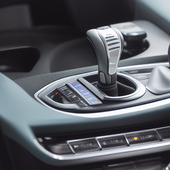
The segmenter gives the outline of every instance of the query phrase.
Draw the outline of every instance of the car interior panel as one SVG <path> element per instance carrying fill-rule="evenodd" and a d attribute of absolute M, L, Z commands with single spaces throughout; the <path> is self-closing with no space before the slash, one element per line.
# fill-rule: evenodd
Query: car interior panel
<path fill-rule="evenodd" d="M 170 42 L 170 0 L 106 0 L 20 0 L 2 0 L 0 4 L 0 170 L 134 170 L 170 170 Z"/>

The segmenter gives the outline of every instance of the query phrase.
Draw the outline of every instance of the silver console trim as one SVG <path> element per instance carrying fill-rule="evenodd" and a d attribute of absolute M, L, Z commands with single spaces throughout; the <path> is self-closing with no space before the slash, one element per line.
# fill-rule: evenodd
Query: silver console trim
<path fill-rule="evenodd" d="M 120 96 L 109 96 L 107 95 L 99 89 L 92 85 L 92 84 L 85 80 L 84 79 L 82 83 L 82 77 L 92 76 L 96 74 L 97 76 L 97 72 L 83 73 L 85 74 L 76 75 L 63 78 L 57 80 L 41 89 L 35 94 L 35 98 L 39 100 L 37 101 L 43 101 L 40 103 L 45 104 L 45 102 L 38 96 L 46 89 L 48 89 L 48 87 L 51 87 L 50 92 L 51 92 L 57 88 L 59 88 L 67 84 L 70 88 L 74 90 L 83 98 L 84 98 L 87 103 L 89 103 L 88 102 L 84 96 L 76 89 L 71 86 L 70 84 L 72 81 L 76 81 L 81 79 L 81 83 L 84 84 L 84 82 L 88 83 L 88 87 L 87 84 L 85 85 L 84 86 L 85 89 L 89 89 L 89 90 L 91 94 L 98 102 L 100 105 L 101 101 L 97 99 L 99 98 L 104 101 L 108 100 L 109 101 L 128 101 L 136 99 L 144 95 L 146 91 L 146 89 L 144 85 L 138 80 L 127 74 L 118 71 L 117 75 L 118 75 L 123 78 L 124 78 L 130 82 L 135 86 L 135 91 L 129 94 Z M 58 108 L 62 107 L 63 108 L 69 107 L 69 105 L 73 107 L 74 109 L 76 106 L 77 105 L 66 104 L 68 105 L 55 102 L 56 105 L 56 109 L 58 106 Z M 48 98 L 48 100 L 52 101 L 53 104 L 54 102 L 49 98 L 47 97 L 49 93 L 48 94 L 44 94 L 45 98 Z M 90 102 L 89 105 L 91 105 Z M 92 92 L 93 90 L 93 94 Z"/>
<path fill-rule="evenodd" d="M 133 83 L 135 83 L 133 84 L 137 87 L 136 88 L 135 92 L 132 93 L 128 95 L 120 96 L 116 96 L 112 97 L 107 95 L 103 93 L 104 99 L 104 100 L 115 101 L 128 101 L 136 99 L 144 95 L 144 94 L 146 90 L 145 86 L 136 79 L 131 76 L 129 76 L 129 75 L 118 72 L 118 75 L 122 77 L 126 78 Z"/>
<path fill-rule="evenodd" d="M 92 85 L 89 83 L 91 88 L 90 91 L 94 93 L 96 96 L 102 100 L 115 101 L 128 101 L 136 99 L 144 95 L 146 91 L 146 89 L 144 85 L 138 80 L 127 74 L 123 73 L 121 73 L 120 70 L 117 74 L 122 77 L 125 78 L 134 84 L 135 88 L 136 88 L 134 92 L 130 94 L 122 96 L 109 96 L 105 94 L 97 88 Z M 97 71 L 93 72 L 92 72 L 76 75 L 72 76 L 63 78 L 53 82 L 39 90 L 39 91 L 35 93 L 34 97 L 41 103 L 47 107 L 58 111 L 58 109 L 56 108 L 54 108 L 47 104 L 41 99 L 40 100 L 39 96 L 44 90 L 54 86 L 54 89 L 59 88 L 64 85 L 69 85 L 70 81 L 77 81 L 77 79 L 82 79 L 80 78 L 94 75 L 97 75 Z M 56 107 L 57 105 L 59 109 L 61 104 L 62 108 L 70 107 L 69 106 L 69 104 L 65 104 L 57 103 L 56 101 Z M 70 106 L 74 107 L 74 108 L 78 107 L 78 106 L 74 104 L 70 104 Z M 82 115 L 93 114 L 97 114 L 95 113 L 89 113 L 85 114 L 85 113 Z M 48 99 L 50 100 L 53 102 L 55 102 L 51 100 L 52 99 Z M 81 94 L 80 95 L 83 97 Z M 78 114 L 80 113 L 75 113 Z M 87 86 L 86 88 L 88 88 Z M 66 112 L 65 110 L 64 112 Z M 73 114 L 72 112 L 71 114 Z M 50 91 L 51 93 L 51 90 Z M 47 95 L 46 96 L 47 98 Z"/>
<path fill-rule="evenodd" d="M 88 114 L 90 113 L 85 114 L 87 113 L 74 113 L 58 110 L 53 108 L 46 104 L 37 97 L 36 98 L 37 100 L 45 106 L 48 107 L 48 108 L 58 112 L 58 113 L 60 112 L 62 114 L 66 114 L 78 117 L 89 118 L 93 119 L 98 118 L 108 117 L 124 115 L 125 114 L 132 114 L 136 112 L 143 111 L 151 109 L 155 109 L 163 106 L 168 105 L 170 104 L 170 99 L 165 99 L 160 101 L 152 102 L 154 103 L 145 104 L 138 106 L 131 107 L 123 109 L 122 109 L 111 111 L 100 112 L 92 113 Z"/>
<path fill-rule="evenodd" d="M 82 117 L 87 118 L 99 118 L 106 117 L 117 116 L 125 114 L 134 113 L 137 111 L 142 111 L 147 110 L 153 108 L 157 108 L 161 106 L 166 105 L 170 103 L 170 99 L 165 99 L 160 101 L 152 102 L 154 103 L 145 104 L 138 106 L 131 107 L 117 110 L 110 111 L 106 111 L 93 113 L 82 113 L 84 114 L 78 113 L 73 113 L 59 110 L 49 106 L 40 99 L 39 99 L 38 95 L 47 88 L 51 86 L 57 82 L 60 83 L 61 81 L 61 79 L 60 79 L 49 84 L 38 91 L 34 94 L 35 99 L 45 106 L 53 110 L 61 113 L 62 114 L 66 114 L 74 116 Z M 146 69 L 151 69 L 157 66 L 163 65 L 164 66 L 169 66 L 169 63 L 164 63 L 148 64 L 123 67 L 118 68 L 118 70 L 119 72 L 124 71 Z M 72 79 L 76 78 L 75 79 L 90 75 L 97 74 L 97 70 L 93 72 L 85 73 L 77 75 L 71 76 Z M 68 77 L 64 78 L 63 77 L 62 81 L 66 81 L 67 84 L 68 82 Z"/>
<path fill-rule="evenodd" d="M 169 63 L 167 62 L 163 62 L 161 63 L 153 63 L 147 64 L 135 65 L 129 66 L 119 67 L 118 70 L 121 71 L 126 71 L 124 70 L 128 71 L 130 70 L 145 69 L 150 69 L 154 68 L 158 66 L 164 66 L 168 67 L 169 65 Z"/>

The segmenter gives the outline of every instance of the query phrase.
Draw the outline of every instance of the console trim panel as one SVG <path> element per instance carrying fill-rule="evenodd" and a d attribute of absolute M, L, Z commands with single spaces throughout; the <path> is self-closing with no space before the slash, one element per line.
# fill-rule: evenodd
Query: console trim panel
<path fill-rule="evenodd" d="M 126 140 L 127 141 L 127 136 L 130 135 L 137 133 L 140 133 L 155 132 L 157 135 L 158 133 L 158 130 L 170 128 L 170 126 L 165 126 L 167 127 L 163 127 L 152 129 L 150 129 L 138 131 L 124 133 L 112 135 L 100 136 L 92 138 L 88 138 L 72 140 L 67 141 L 67 143 L 71 149 L 73 153 L 72 154 L 62 155 L 57 155 L 50 152 L 46 150 L 50 155 L 53 155 L 53 159 L 54 158 L 61 161 L 71 161 L 76 160 L 76 164 L 81 164 L 81 163 L 98 161 L 102 160 L 115 159 L 134 156 L 160 152 L 169 150 L 170 144 L 170 138 L 168 139 L 161 139 L 159 134 L 158 136 L 158 140 L 153 141 L 139 144 L 129 144 L 129 142 L 127 142 L 127 145 L 123 147 L 115 147 L 108 149 L 103 149 L 99 144 L 99 150 L 89 152 L 77 153 L 76 153 L 71 145 L 72 142 L 76 142 L 80 141 L 87 140 L 95 139 L 98 144 L 100 138 L 105 137 L 115 137 L 124 136 Z M 68 163 L 74 164 L 75 163 L 71 162 Z"/>
<path fill-rule="evenodd" d="M 72 115 L 80 117 L 89 118 L 97 118 L 115 116 L 125 114 L 133 113 L 136 111 L 143 111 L 144 109 L 147 110 L 151 108 L 156 108 L 160 106 L 168 104 L 170 99 L 162 99 L 164 100 L 157 101 L 152 103 L 144 104 L 136 106 L 132 106 L 130 107 L 117 110 L 106 111 L 90 113 L 83 113 L 83 114 L 76 112 L 78 113 L 74 113 L 61 110 L 60 112 L 65 114 Z M 68 77 L 64 78 L 61 79 L 53 82 L 44 87 L 35 93 L 34 97 L 35 97 L 37 101 L 38 101 L 45 106 L 55 111 L 59 111 L 59 110 L 50 106 L 44 102 L 38 97 L 40 93 L 44 92 L 43 91 L 51 86 L 54 86 L 56 83 L 57 81 L 57 86 L 61 86 L 64 84 L 61 82 L 65 81 L 65 85 L 74 79 L 81 79 L 81 77 L 89 76 L 95 74 L 97 74 L 97 70 L 93 72 L 85 73 Z M 168 63 L 158 63 L 154 64 L 149 64 L 133 66 L 123 67 L 118 68 L 118 70 L 121 74 L 122 71 L 129 71 L 147 69 L 152 69 L 157 66 L 163 65 L 164 66 L 168 66 Z M 62 108 L 63 107 L 67 107 L 67 104 L 60 104 Z M 71 105 L 75 107 L 76 108 L 78 108 L 79 107 L 74 104 Z"/>

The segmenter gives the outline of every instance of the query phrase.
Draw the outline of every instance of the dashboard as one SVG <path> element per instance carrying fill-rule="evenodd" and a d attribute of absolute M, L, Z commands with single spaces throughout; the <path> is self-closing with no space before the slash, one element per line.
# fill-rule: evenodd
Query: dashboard
<path fill-rule="evenodd" d="M 125 1 L 107 1 L 101 0 L 92 2 L 88 1 L 67 1 L 51 2 L 32 1 L 34 0 L 12 2 L 8 0 L 0 5 L 0 23 L 2 22 L 0 41 L 0 121 L 1 128 L 0 163 L 0 169 L 7 170 L 20 170 L 24 169 L 41 170 L 72 170 L 107 170 L 128 169 L 165 170 L 169 169 L 170 141 L 170 104 L 170 79 L 169 62 L 170 54 L 169 17 L 167 11 L 169 1 L 148 1 L 143 0 Z M 9 12 L 14 15 L 6 17 L 6 23 L 3 19 Z M 15 20 L 14 26 L 10 23 Z"/>

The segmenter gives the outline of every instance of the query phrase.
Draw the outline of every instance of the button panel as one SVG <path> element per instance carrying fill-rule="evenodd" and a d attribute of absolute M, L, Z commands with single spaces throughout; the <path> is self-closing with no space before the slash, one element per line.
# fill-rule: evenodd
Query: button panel
<path fill-rule="evenodd" d="M 68 144 L 67 143 L 64 143 L 60 144 L 54 144 L 48 145 L 49 150 L 52 150 L 50 151 L 56 154 L 62 155 L 67 154 L 72 154 L 73 153 Z"/>
<path fill-rule="evenodd" d="M 73 90 L 68 87 L 68 86 L 65 85 L 63 86 L 59 88 L 58 87 L 58 91 L 64 95 L 71 103 L 74 103 L 80 106 L 81 107 L 86 107 L 87 105 Z"/>
<path fill-rule="evenodd" d="M 62 97 L 58 90 L 57 89 L 55 90 L 51 93 L 48 95 L 48 97 L 56 102 L 62 103 L 63 102 Z"/>
<path fill-rule="evenodd" d="M 149 132 L 144 132 L 131 134 L 129 135 L 130 134 L 126 135 L 126 136 L 129 142 L 129 144 L 137 144 L 146 142 L 159 141 L 159 138 L 156 132 L 154 131 L 147 131 Z"/>
<path fill-rule="evenodd" d="M 97 105 L 102 104 L 102 102 L 86 88 L 80 83 L 78 81 L 74 81 L 58 88 L 57 88 L 47 95 L 48 97 L 49 98 L 56 102 L 61 103 L 71 103 L 76 104 L 80 107 L 87 107 L 89 105 Z"/>
<path fill-rule="evenodd" d="M 80 83 L 77 81 L 73 81 L 75 82 L 68 83 L 68 86 L 75 90 L 89 105 L 95 105 L 102 104 L 102 102 L 95 96 L 86 88 Z"/>
<path fill-rule="evenodd" d="M 100 150 L 100 148 L 96 140 L 94 139 L 83 139 L 85 140 L 72 141 L 70 142 L 68 141 L 69 144 L 73 149 L 75 153 L 86 152 L 94 151 L 99 150 Z"/>
<path fill-rule="evenodd" d="M 69 96 L 74 94 L 73 91 L 71 91 L 67 86 L 63 86 L 57 89 L 66 96 Z"/>
<path fill-rule="evenodd" d="M 119 147 L 123 146 L 127 146 L 128 145 L 124 136 L 116 136 L 114 137 L 105 137 L 97 138 L 97 140 L 98 140 L 100 144 L 103 149 L 106 148 L 117 147 L 121 146 Z"/>
<path fill-rule="evenodd" d="M 157 130 L 157 131 L 162 139 L 166 139 L 170 138 L 170 128 L 169 127 L 167 128 L 162 128 Z"/>
<path fill-rule="evenodd" d="M 42 146 L 43 146 L 51 152 L 58 155 L 66 155 L 75 154 L 79 153 L 79 154 L 95 152 L 97 154 L 98 152 L 107 151 L 111 151 L 115 154 L 120 152 L 125 149 L 126 152 L 130 151 L 133 147 L 134 146 L 136 150 L 141 149 L 140 148 L 144 149 L 150 147 L 151 149 L 153 145 L 158 144 L 159 148 L 160 147 L 162 142 L 162 145 L 164 141 L 166 142 L 169 138 L 169 146 L 170 144 L 170 127 L 165 127 L 163 128 L 153 129 L 149 130 L 133 132 L 126 133 L 106 136 L 100 136 L 89 138 L 85 138 L 73 140 L 69 140 L 62 143 L 56 143 L 57 140 L 50 137 L 37 138 L 37 139 Z"/>

